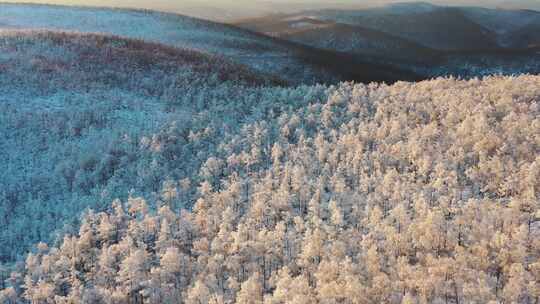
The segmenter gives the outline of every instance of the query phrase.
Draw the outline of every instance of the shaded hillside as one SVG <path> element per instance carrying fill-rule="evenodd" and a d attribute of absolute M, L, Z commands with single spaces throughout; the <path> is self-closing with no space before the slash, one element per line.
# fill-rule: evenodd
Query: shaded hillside
<path fill-rule="evenodd" d="M 465 15 L 472 20 L 496 33 L 499 45 L 503 47 L 520 48 L 538 45 L 540 41 L 540 36 L 537 31 L 540 27 L 540 12 L 528 10 L 499 10 L 479 8 L 461 8 Z"/>
<path fill-rule="evenodd" d="M 399 81 L 417 81 L 426 78 L 406 68 L 402 68 L 383 61 L 375 61 L 343 51 L 317 48 L 292 41 L 281 39 L 271 38 L 281 45 L 296 51 L 297 58 L 304 64 L 308 66 L 317 66 L 328 75 L 332 75 L 332 80 L 348 81 L 352 81 L 364 83 L 378 82 L 393 83 Z M 266 34 L 253 32 L 249 33 L 266 38 L 270 38 Z"/>
<path fill-rule="evenodd" d="M 320 22 L 312 22 L 313 26 L 299 27 L 295 30 L 284 31 L 276 35 L 281 38 L 289 40 L 319 48 L 375 57 L 383 59 L 393 58 L 394 59 L 426 62 L 435 59 L 439 52 L 437 52 L 413 42 L 375 30 L 344 24 L 318 21 Z"/>
<path fill-rule="evenodd" d="M 516 10 L 492 9 L 477 7 L 449 7 L 437 6 L 425 3 L 413 3 L 392 4 L 381 8 L 358 10 L 333 10 L 305 11 L 304 14 L 323 20 L 362 26 L 381 31 L 404 38 L 435 49 L 448 50 L 464 50 L 485 49 L 497 47 L 521 48 L 531 44 L 527 41 L 531 36 L 523 36 L 524 32 L 535 37 L 535 28 L 540 22 L 540 12 L 529 10 Z"/>
<path fill-rule="evenodd" d="M 339 17 L 339 13 L 334 15 L 323 13 L 320 18 L 337 19 L 338 22 L 344 22 L 369 28 L 380 31 L 412 41 L 430 48 L 445 50 L 488 48 L 497 46 L 496 40 L 494 34 L 466 17 L 461 10 L 454 8 L 446 8 L 438 7 L 428 11 L 417 11 L 413 10 L 401 13 L 375 14 L 368 11 L 363 14 L 348 18 L 342 21 Z"/>
<path fill-rule="evenodd" d="M 529 10 L 514 10 L 494 9 L 490 9 L 478 7 L 464 7 L 459 9 L 470 19 L 493 32 L 499 34 L 506 34 L 512 32 L 529 24 L 538 22 L 540 16 L 540 12 Z"/>
<path fill-rule="evenodd" d="M 522 27 L 516 30 L 509 34 L 507 40 L 509 40 L 511 45 L 518 47 L 540 47 L 540 17 L 538 22 L 532 23 Z"/>

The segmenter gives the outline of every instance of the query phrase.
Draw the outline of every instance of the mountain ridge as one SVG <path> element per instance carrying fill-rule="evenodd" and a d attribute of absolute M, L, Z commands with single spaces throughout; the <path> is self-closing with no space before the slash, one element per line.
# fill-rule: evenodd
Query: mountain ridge
<path fill-rule="evenodd" d="M 486 75 L 497 71 L 504 74 L 525 73 L 538 73 L 538 59 L 536 48 L 540 36 L 535 35 L 535 29 L 540 26 L 540 13 L 522 11 L 489 9 L 476 7 L 459 7 L 440 6 L 422 3 L 402 3 L 402 4 L 362 10 L 308 10 L 300 13 L 271 15 L 264 18 L 239 21 L 236 25 L 315 47 L 338 51 L 345 51 L 373 62 L 379 62 L 414 72 L 425 78 L 447 75 L 453 75 L 459 77 L 470 77 Z M 297 26 L 296 20 L 310 21 Z M 485 61 L 481 56 L 480 52 L 485 52 Z M 513 53 L 517 56 L 514 58 L 507 55 Z"/>

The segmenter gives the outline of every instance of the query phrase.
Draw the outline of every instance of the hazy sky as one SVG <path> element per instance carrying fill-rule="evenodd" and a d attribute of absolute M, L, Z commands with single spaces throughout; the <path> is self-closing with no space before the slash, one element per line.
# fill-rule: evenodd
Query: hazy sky
<path fill-rule="evenodd" d="M 412 1 L 394 0 L 0 0 L 0 2 L 23 2 L 46 3 L 76 5 L 86 5 L 143 8 L 168 11 L 189 14 L 212 19 L 231 20 L 229 19 L 248 17 L 266 14 L 274 12 L 294 11 L 313 8 L 344 8 L 374 6 L 382 5 L 394 2 L 410 2 Z M 519 8 L 540 10 L 540 0 L 428 0 L 424 2 L 432 2 L 437 4 L 450 5 L 474 5 L 490 7 Z"/>

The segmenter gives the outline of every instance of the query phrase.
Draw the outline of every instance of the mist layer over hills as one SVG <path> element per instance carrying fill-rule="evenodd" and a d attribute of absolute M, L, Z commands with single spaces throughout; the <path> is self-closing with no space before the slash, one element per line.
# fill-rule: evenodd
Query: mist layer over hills
<path fill-rule="evenodd" d="M 149 9 L 181 14 L 215 21 L 230 22 L 243 18 L 260 17 L 270 14 L 281 13 L 294 13 L 310 9 L 361 9 L 385 6 L 390 4 L 404 2 L 399 0 L 364 0 L 360 1 L 350 0 L 297 0 L 293 1 L 285 0 L 185 0 L 181 1 L 165 0 L 144 1 L 140 0 L 35 0 L 28 1 L 22 0 L 4 0 L 4 2 L 26 2 L 47 4 L 76 5 Z M 438 5 L 451 6 L 471 6 L 506 9 L 527 9 L 540 11 L 540 3 L 535 0 L 433 0 L 424 2 Z"/>

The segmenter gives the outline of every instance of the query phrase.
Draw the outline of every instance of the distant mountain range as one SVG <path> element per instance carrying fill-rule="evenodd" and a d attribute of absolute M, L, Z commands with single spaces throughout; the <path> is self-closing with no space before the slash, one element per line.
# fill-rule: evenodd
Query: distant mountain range
<path fill-rule="evenodd" d="M 509 10 L 474 7 L 448 7 L 419 2 L 394 4 L 382 7 L 360 10 L 311 10 L 293 14 L 280 14 L 240 21 L 235 25 L 251 30 L 279 38 L 319 48 L 354 54 L 366 60 L 370 58 L 372 62 L 391 64 L 402 69 L 408 69 L 426 77 L 448 74 L 467 77 L 488 74 L 495 72 L 509 74 L 526 72 L 535 73 L 539 72 L 540 30 L 540 12 L 529 10 Z"/>

